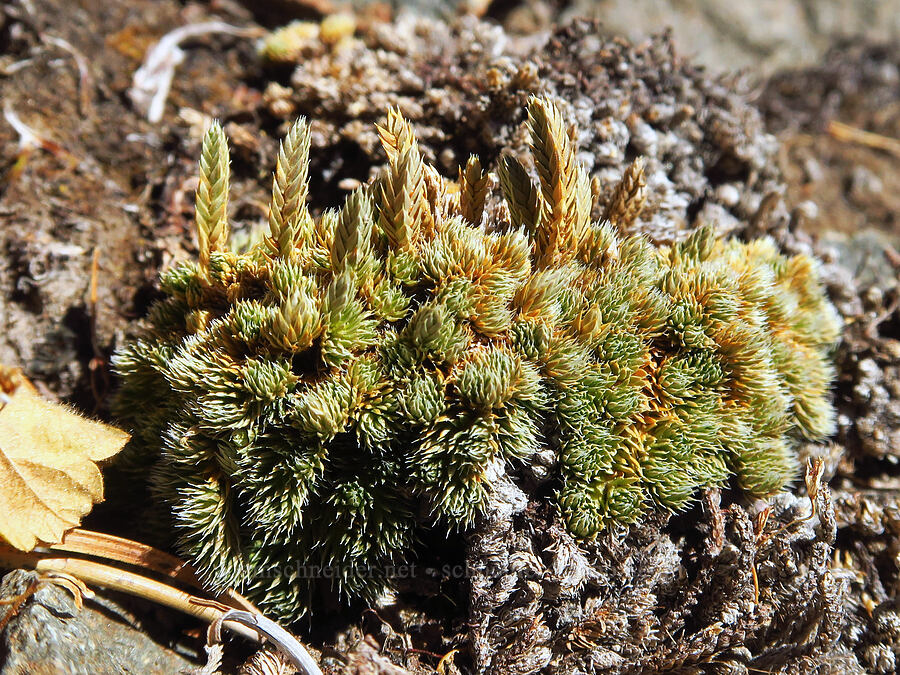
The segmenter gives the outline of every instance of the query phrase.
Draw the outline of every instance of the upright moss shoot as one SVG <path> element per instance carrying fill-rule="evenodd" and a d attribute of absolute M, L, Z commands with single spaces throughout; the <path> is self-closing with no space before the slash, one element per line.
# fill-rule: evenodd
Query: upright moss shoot
<path fill-rule="evenodd" d="M 307 209 L 309 130 L 302 118 L 291 128 L 278 153 L 266 241 L 244 254 L 227 249 L 228 150 L 222 130 L 214 124 L 203 142 L 197 203 L 199 262 L 184 263 L 162 274 L 164 299 L 154 305 L 142 335 L 118 351 L 113 362 L 122 380 L 116 411 L 134 430 L 133 452 L 148 461 L 153 492 L 170 509 L 179 547 L 212 587 L 239 586 L 273 612 L 295 617 L 308 605 L 312 582 L 298 570 L 329 565 L 341 593 L 369 598 L 385 587 L 384 568 L 407 557 L 419 526 L 468 527 L 483 512 L 499 477 L 515 473 L 547 447 L 554 452 L 558 504 L 573 535 L 589 538 L 611 522 L 633 522 L 650 503 L 681 510 L 701 487 L 722 485 L 733 475 L 744 489 L 759 496 L 781 489 L 797 475 L 796 442 L 830 435 L 834 422 L 828 392 L 833 372 L 826 353 L 838 335 L 838 321 L 822 290 L 813 259 L 780 255 L 772 241 L 717 241 L 709 227 L 700 227 L 683 243 L 658 249 L 640 237 L 621 238 L 617 230 L 637 218 L 646 194 L 640 161 L 627 171 L 599 223 L 591 221 L 592 191 L 560 113 L 550 101 L 534 98 L 527 109 L 537 184 L 511 155 L 501 158 L 497 174 L 505 205 L 487 209 L 493 179 L 473 156 L 452 182 L 424 162 L 409 124 L 393 109 L 379 132 L 390 163 L 378 180 L 351 193 L 341 210 L 328 210 L 315 219 Z"/>

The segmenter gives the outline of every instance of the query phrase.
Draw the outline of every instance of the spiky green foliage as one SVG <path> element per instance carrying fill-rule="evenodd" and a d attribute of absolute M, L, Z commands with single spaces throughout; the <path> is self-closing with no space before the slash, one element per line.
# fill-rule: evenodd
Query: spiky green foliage
<path fill-rule="evenodd" d="M 590 222 L 591 190 L 559 111 L 544 99 L 533 99 L 528 112 L 539 185 L 515 158 L 502 158 L 498 178 L 509 209 L 485 208 L 488 177 L 471 159 L 455 187 L 423 162 L 410 126 L 393 110 L 380 130 L 390 164 L 377 181 L 354 192 L 341 209 L 312 220 L 305 205 L 308 133 L 302 121 L 293 126 L 278 155 L 267 242 L 242 255 L 227 251 L 220 236 L 203 267 L 187 262 L 162 274 L 165 298 L 152 308 L 145 334 L 118 351 L 113 362 L 123 379 L 116 410 L 134 429 L 134 451 L 148 459 L 155 496 L 170 507 L 180 549 L 214 588 L 239 585 L 274 612 L 293 617 L 309 603 L 317 570 L 349 596 L 370 596 L 384 587 L 386 566 L 407 557 L 419 526 L 467 527 L 484 511 L 499 477 L 522 475 L 535 453 L 551 448 L 558 458 L 554 480 L 560 506 L 573 534 L 589 538 L 610 522 L 633 522 L 650 503 L 680 510 L 702 486 L 719 486 L 732 476 L 754 495 L 777 491 L 796 476 L 795 442 L 827 436 L 834 425 L 827 394 L 833 373 L 826 354 L 837 335 L 836 315 L 823 294 L 812 259 L 784 257 L 770 240 L 717 242 L 710 227 L 700 227 L 683 243 L 658 249 L 639 237 L 623 238 L 611 222 Z M 608 207 L 618 220 L 633 220 L 644 196 L 637 164 Z M 201 191 L 219 183 L 220 159 L 203 160 Z M 210 140 L 203 153 L 220 158 L 219 140 Z"/>

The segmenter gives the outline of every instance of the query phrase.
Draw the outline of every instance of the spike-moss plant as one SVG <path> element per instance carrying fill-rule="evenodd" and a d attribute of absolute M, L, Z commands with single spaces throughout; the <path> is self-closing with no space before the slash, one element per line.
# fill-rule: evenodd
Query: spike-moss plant
<path fill-rule="evenodd" d="M 625 174 L 600 222 L 591 222 L 592 189 L 558 109 L 547 100 L 534 98 L 527 110 L 538 185 L 512 155 L 501 158 L 497 174 L 506 205 L 486 209 L 492 179 L 473 156 L 452 182 L 424 164 L 410 125 L 394 110 L 379 131 L 390 163 L 378 180 L 351 193 L 340 211 L 327 210 L 316 220 L 307 209 L 309 128 L 302 118 L 292 126 L 278 153 L 267 239 L 241 254 L 228 249 L 229 154 L 221 127 L 213 123 L 203 142 L 196 208 L 200 260 L 181 264 L 161 275 L 165 298 L 153 305 L 143 335 L 117 352 L 113 362 L 123 380 L 116 411 L 134 429 L 134 451 L 147 458 L 154 495 L 170 509 L 180 548 L 212 587 L 240 586 L 270 610 L 291 618 L 305 609 L 316 566 L 326 566 L 343 594 L 370 598 L 384 588 L 386 567 L 409 556 L 418 526 L 468 527 L 485 508 L 498 478 L 528 464 L 537 451 L 553 450 L 557 502 L 573 535 L 589 538 L 610 522 L 633 522 L 651 502 L 677 511 L 702 487 L 721 485 L 732 476 L 753 495 L 776 492 L 795 477 L 798 462 L 793 446 L 801 439 L 820 439 L 833 431 L 828 350 L 837 337 L 838 322 L 817 277 L 816 262 L 805 256 L 783 257 L 771 240 L 717 242 L 710 227 L 699 228 L 683 243 L 658 249 L 639 237 L 621 238 L 616 232 L 639 215 L 645 188 L 639 161 Z"/>

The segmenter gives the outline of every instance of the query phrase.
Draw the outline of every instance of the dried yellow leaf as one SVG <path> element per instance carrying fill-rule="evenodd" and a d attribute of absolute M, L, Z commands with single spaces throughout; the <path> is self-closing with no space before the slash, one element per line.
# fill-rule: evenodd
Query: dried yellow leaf
<path fill-rule="evenodd" d="M 66 531 L 78 525 L 94 504 L 103 500 L 102 476 L 96 462 L 107 459 L 119 452 L 129 438 L 128 434 L 114 427 L 86 419 L 61 405 L 44 400 L 19 372 L 0 367 L 4 404 L 0 412 L 0 514 L 0 537 L 16 548 L 26 551 L 33 549 L 38 542 L 57 543 Z"/>

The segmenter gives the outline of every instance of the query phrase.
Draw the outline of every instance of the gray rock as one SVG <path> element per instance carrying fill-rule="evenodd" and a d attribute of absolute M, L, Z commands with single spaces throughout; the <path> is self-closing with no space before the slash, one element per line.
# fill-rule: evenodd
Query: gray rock
<path fill-rule="evenodd" d="M 837 37 L 859 34 L 874 40 L 895 41 L 900 37 L 900 2 L 896 0 L 761 0 L 757 2 L 724 3 L 719 0 L 685 0 L 675 3 L 664 0 L 650 0 L 638 3 L 619 0 L 574 0 L 561 15 L 563 19 L 575 16 L 590 16 L 602 19 L 610 34 L 621 35 L 637 40 L 668 27 L 672 28 L 674 42 L 684 53 L 692 55 L 697 61 L 717 70 L 753 67 L 756 72 L 771 72 L 780 67 L 811 64 L 819 60 Z"/>
<path fill-rule="evenodd" d="M 0 675 L 106 675 L 135 673 L 145 675 L 156 673 L 170 675 L 192 667 L 189 661 L 156 643 L 146 634 L 133 625 L 135 620 L 120 606 L 97 595 L 79 608 L 71 592 L 60 585 L 42 583 L 17 610 L 9 603 L 0 604 L 0 624 L 13 612 L 0 636 Z M 5 601 L 15 598 L 28 590 L 32 583 L 40 579 L 36 572 L 16 570 L 7 574 L 0 583 L 0 598 Z"/>

